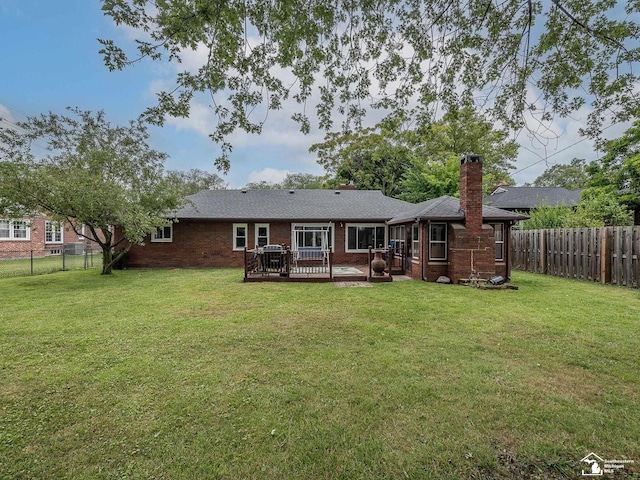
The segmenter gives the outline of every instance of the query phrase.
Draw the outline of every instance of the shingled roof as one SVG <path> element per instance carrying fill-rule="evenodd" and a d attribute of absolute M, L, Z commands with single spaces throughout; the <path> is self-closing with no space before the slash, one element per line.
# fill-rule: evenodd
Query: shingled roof
<path fill-rule="evenodd" d="M 189 203 L 173 215 L 180 219 L 252 220 L 260 221 L 281 220 L 327 221 L 333 219 L 363 221 L 386 221 L 413 204 L 385 196 L 379 191 L 355 190 L 323 190 L 319 189 L 281 190 L 204 190 L 188 197 Z"/>
<path fill-rule="evenodd" d="M 490 195 L 483 199 L 484 204 L 500 208 L 516 210 L 527 210 L 541 205 L 558 206 L 564 205 L 572 207 L 580 203 L 581 199 L 581 190 L 570 190 L 559 187 L 521 187 L 505 186 L 498 188 Z"/>
<path fill-rule="evenodd" d="M 465 218 L 463 210 L 460 207 L 460 199 L 448 196 L 443 196 L 414 205 L 393 218 L 387 223 L 396 224 L 419 220 L 425 220 L 460 221 Z M 482 210 L 483 220 L 491 221 L 508 220 L 514 221 L 527 219 L 528 217 L 517 213 L 497 208 L 491 206 L 483 205 Z"/>

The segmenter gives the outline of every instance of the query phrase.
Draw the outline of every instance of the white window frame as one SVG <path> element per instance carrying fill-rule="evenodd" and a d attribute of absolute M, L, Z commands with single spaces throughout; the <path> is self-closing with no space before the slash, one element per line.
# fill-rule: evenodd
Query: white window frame
<path fill-rule="evenodd" d="M 323 230 L 329 228 L 330 230 L 330 235 L 328 236 L 328 240 L 330 243 L 330 249 L 333 253 L 335 242 L 335 229 L 333 223 L 291 223 L 291 245 L 297 245 L 298 249 L 301 248 L 306 248 L 308 247 L 301 246 L 296 242 L 294 236 L 301 230 L 296 230 L 296 227 L 308 227 L 312 229 Z"/>
<path fill-rule="evenodd" d="M 369 251 L 369 248 L 363 249 L 349 249 L 349 227 L 360 228 L 374 228 L 374 234 L 376 228 L 384 227 L 384 238 L 382 242 L 378 241 L 379 239 L 375 238 L 377 244 L 382 243 L 383 249 L 388 243 L 388 230 L 386 224 L 382 223 L 346 223 L 345 226 L 345 253 L 365 253 Z M 373 245 L 372 248 L 378 248 L 378 245 Z M 356 238 L 356 246 L 358 242 Z"/>
<path fill-rule="evenodd" d="M 28 220 L 20 219 L 18 220 L 0 219 L 3 222 L 8 223 L 8 227 L 9 233 L 8 237 L 0 237 L 0 241 L 30 241 L 30 235 L 31 231 L 30 224 Z M 25 226 L 25 237 L 15 237 L 15 227 L 17 224 L 21 224 Z"/>
<path fill-rule="evenodd" d="M 48 220 L 45 223 L 45 244 L 57 244 L 64 243 L 63 230 L 63 222 Z M 51 240 L 47 239 L 48 235 L 51 235 Z M 59 241 L 57 238 L 57 234 L 59 234 Z"/>
<path fill-rule="evenodd" d="M 501 244 L 501 258 L 495 257 L 496 262 L 505 262 L 505 234 L 504 236 L 505 228 L 504 223 L 496 223 L 494 224 L 490 224 L 494 230 L 494 238 L 497 231 L 496 227 L 500 226 L 500 230 L 502 235 L 502 239 L 500 240 L 495 239 L 496 247 Z"/>
<path fill-rule="evenodd" d="M 447 261 L 448 257 L 448 227 L 447 223 L 441 222 L 431 222 L 428 229 L 429 241 L 429 261 Z M 444 240 L 432 240 L 432 227 L 437 225 L 440 226 L 444 226 Z M 432 244 L 444 244 L 444 258 L 436 258 L 432 257 Z"/>
<path fill-rule="evenodd" d="M 412 259 L 419 259 L 420 255 L 419 248 L 419 223 L 413 223 L 412 226 L 411 241 L 412 239 Z"/>
<path fill-rule="evenodd" d="M 233 223 L 233 251 L 243 251 L 248 245 L 248 223 Z M 238 236 L 238 228 L 244 228 L 245 236 Z M 237 242 L 239 238 L 244 238 L 244 246 L 238 247 L 238 242 Z"/>
<path fill-rule="evenodd" d="M 166 225 L 162 227 L 158 227 L 155 232 L 151 233 L 151 242 L 156 243 L 171 243 L 173 240 L 173 224 L 169 224 L 171 225 Z M 167 228 L 169 234 L 167 237 Z"/>
<path fill-rule="evenodd" d="M 256 223 L 255 226 L 255 243 L 256 247 L 262 247 L 266 245 L 270 244 L 270 224 L 268 223 Z M 265 237 L 265 236 L 259 236 L 259 229 L 262 228 L 266 228 L 266 236 L 266 241 L 264 245 L 260 245 L 259 239 Z"/>

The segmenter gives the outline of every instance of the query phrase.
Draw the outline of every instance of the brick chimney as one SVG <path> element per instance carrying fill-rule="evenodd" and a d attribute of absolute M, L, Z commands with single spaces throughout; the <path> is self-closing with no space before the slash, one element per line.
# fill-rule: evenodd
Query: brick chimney
<path fill-rule="evenodd" d="M 465 155 L 461 158 L 460 174 L 460 208 L 465 212 L 465 226 L 468 232 L 480 232 L 482 229 L 482 156 L 469 154 Z"/>

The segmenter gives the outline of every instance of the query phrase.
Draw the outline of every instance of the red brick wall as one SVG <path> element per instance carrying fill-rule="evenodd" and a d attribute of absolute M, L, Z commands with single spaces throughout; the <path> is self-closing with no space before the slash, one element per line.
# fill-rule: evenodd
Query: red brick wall
<path fill-rule="evenodd" d="M 493 230 L 490 225 L 482 225 L 482 230 L 478 232 L 470 231 L 464 226 L 460 224 L 451 224 L 449 228 L 449 276 L 453 283 L 458 283 L 460 279 L 474 278 L 487 279 L 495 276 L 495 244 Z"/>
<path fill-rule="evenodd" d="M 63 243 L 74 243 L 83 242 L 66 223 L 64 227 L 62 237 L 62 242 L 50 243 L 45 243 L 45 224 L 49 217 L 42 217 L 29 218 L 30 226 L 30 240 L 6 240 L 0 239 L 0 258 L 10 258 L 29 257 L 32 251 L 34 256 L 44 256 L 61 249 Z M 86 235 L 90 235 L 89 230 Z"/>
<path fill-rule="evenodd" d="M 255 235 L 255 223 L 268 223 L 270 230 L 269 243 L 291 245 L 291 223 L 311 223 L 302 221 L 284 222 L 238 222 L 203 220 L 181 220 L 173 226 L 173 242 L 151 242 L 148 237 L 143 246 L 132 246 L 127 259 L 127 266 L 151 268 L 156 267 L 188 268 L 193 267 L 244 267 L 243 251 L 233 251 L 233 223 L 246 223 L 248 227 L 247 248 L 254 248 L 256 242 Z M 334 244 L 333 265 L 367 265 L 367 253 L 345 253 L 345 222 L 334 222 Z"/>

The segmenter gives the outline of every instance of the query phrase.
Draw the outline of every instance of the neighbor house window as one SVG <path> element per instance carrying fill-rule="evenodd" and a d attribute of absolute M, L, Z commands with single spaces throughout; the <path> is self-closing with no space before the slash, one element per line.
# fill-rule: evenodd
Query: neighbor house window
<path fill-rule="evenodd" d="M 447 223 L 431 223 L 429 227 L 429 260 L 447 260 Z"/>
<path fill-rule="evenodd" d="M 247 247 L 248 235 L 248 228 L 247 224 L 233 224 L 233 250 L 242 250 Z"/>
<path fill-rule="evenodd" d="M 419 258 L 419 226 L 417 223 L 412 225 L 412 257 L 415 258 Z"/>
<path fill-rule="evenodd" d="M 153 242 L 172 242 L 172 237 L 173 237 L 172 233 L 173 225 L 165 225 L 167 226 L 160 227 L 156 229 L 156 232 L 152 233 L 151 240 Z"/>
<path fill-rule="evenodd" d="M 299 249 L 305 249 L 328 250 L 333 247 L 333 230 L 331 225 L 323 224 L 292 224 L 292 247 Z"/>
<path fill-rule="evenodd" d="M 62 222 L 52 221 L 45 221 L 45 243 L 62 243 L 63 239 L 62 226 Z"/>
<path fill-rule="evenodd" d="M 255 224 L 255 232 L 256 244 L 259 248 L 269 244 L 269 232 L 270 234 L 269 224 Z"/>
<path fill-rule="evenodd" d="M 386 245 L 386 229 L 384 225 L 374 224 L 363 224 L 355 225 L 347 225 L 346 239 L 347 251 L 355 252 L 360 251 L 368 251 L 369 247 L 377 248 Z"/>
<path fill-rule="evenodd" d="M 0 222 L 0 240 L 30 240 L 30 230 L 28 222 L 21 220 L 12 220 L 2 219 Z"/>
<path fill-rule="evenodd" d="M 494 224 L 490 225 L 494 228 L 495 246 L 495 259 L 498 261 L 504 261 L 504 224 Z"/>

